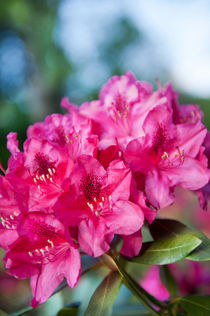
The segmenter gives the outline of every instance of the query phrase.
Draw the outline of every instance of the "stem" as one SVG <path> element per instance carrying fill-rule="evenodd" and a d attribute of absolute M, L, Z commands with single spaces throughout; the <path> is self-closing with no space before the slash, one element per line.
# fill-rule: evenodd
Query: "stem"
<path fill-rule="evenodd" d="M 119 273 L 120 273 L 123 278 L 123 281 L 124 283 L 131 291 L 152 314 L 152 315 L 159 316 L 162 314 L 161 312 L 156 310 L 151 304 L 152 303 L 160 308 L 166 307 L 162 303 L 156 299 L 147 292 L 134 280 L 133 280 L 131 276 L 127 274 L 127 272 L 118 264 L 120 263 L 116 263 L 118 268 Z"/>

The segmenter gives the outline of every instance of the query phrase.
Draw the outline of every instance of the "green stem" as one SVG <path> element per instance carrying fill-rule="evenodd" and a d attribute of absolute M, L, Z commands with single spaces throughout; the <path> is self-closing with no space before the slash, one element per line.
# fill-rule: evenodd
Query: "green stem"
<path fill-rule="evenodd" d="M 118 264 L 120 263 L 116 263 L 118 268 L 119 273 L 120 273 L 123 278 L 123 281 L 124 283 L 131 291 L 152 314 L 152 315 L 157 316 L 158 316 L 162 315 L 161 311 L 157 311 L 151 304 L 151 303 L 161 308 L 165 307 L 162 303 L 157 300 L 143 289 L 135 280 L 133 280 L 131 276 L 127 274 L 127 272 Z"/>

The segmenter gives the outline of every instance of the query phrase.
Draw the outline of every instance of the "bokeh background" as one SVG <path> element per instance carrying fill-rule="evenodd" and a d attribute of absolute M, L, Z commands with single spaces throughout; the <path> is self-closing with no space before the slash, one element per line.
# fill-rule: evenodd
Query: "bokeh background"
<path fill-rule="evenodd" d="M 27 126 L 37 121 L 41 121 L 49 114 L 62 111 L 59 105 L 62 96 L 68 96 L 71 102 L 79 105 L 83 102 L 97 97 L 100 87 L 114 74 L 121 74 L 130 69 L 138 79 L 151 81 L 156 88 L 155 78 L 158 78 L 163 85 L 170 79 L 180 95 L 180 103 L 195 103 L 200 105 L 205 115 L 204 123 L 210 128 L 210 0 L 100 0 L 10 0 L 0 2 L 0 160 L 5 168 L 10 153 L 6 150 L 6 135 L 11 131 L 18 132 L 21 146 L 25 138 Z M 4 272 L 0 272 L 0 309 L 11 312 L 26 305 L 30 299 L 30 291 L 27 282 L 18 282 L 5 276 Z M 181 194 L 181 199 L 187 200 L 186 204 L 178 203 L 173 211 L 169 210 L 165 213 L 167 217 L 169 213 L 178 218 L 183 217 L 186 222 L 198 223 L 190 214 L 196 213 L 198 207 L 193 195 L 188 196 Z M 83 286 L 73 293 L 68 290 L 66 297 L 74 296 L 77 301 L 88 301 L 91 292 L 100 280 L 100 275 L 94 275 L 94 280 L 90 277 L 89 281 L 83 280 Z M 52 309 L 62 307 L 66 299 L 58 294 L 36 312 L 42 315 L 52 315 Z M 209 231 L 210 224 L 204 228 Z M 184 208 L 185 212 L 179 212 Z M 202 222 L 206 225 L 206 219 Z M 27 315 L 36 314 L 31 312 Z"/>

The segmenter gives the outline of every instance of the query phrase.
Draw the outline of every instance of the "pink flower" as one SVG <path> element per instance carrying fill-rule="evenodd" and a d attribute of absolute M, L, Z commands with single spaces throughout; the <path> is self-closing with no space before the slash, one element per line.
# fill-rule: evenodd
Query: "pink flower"
<path fill-rule="evenodd" d="M 39 140 L 36 138 L 30 138 L 25 141 L 24 146 L 24 163 L 21 170 L 23 173 L 27 171 L 27 180 L 29 188 L 29 197 L 28 206 L 29 210 L 39 207 L 50 209 L 55 202 L 58 196 L 62 190 L 62 184 L 65 178 L 69 176 L 71 172 L 73 166 L 73 162 L 66 151 L 64 151 L 59 147 L 54 146 L 45 140 Z M 20 174 L 20 178 L 24 176 Z M 13 175 L 12 173 L 11 177 L 12 179 Z"/>
<path fill-rule="evenodd" d="M 209 181 L 204 187 L 197 191 L 197 193 L 200 205 L 203 210 L 207 210 L 208 206 L 208 202 L 210 199 L 210 179 Z M 207 158 L 208 162 L 208 168 L 209 180 L 210 178 L 210 133 L 209 130 L 204 141 L 204 146 L 205 150 L 204 152 Z"/>
<path fill-rule="evenodd" d="M 169 82 L 162 88 L 159 82 L 158 81 L 159 89 L 159 95 L 166 98 L 168 103 L 173 110 L 173 123 L 176 124 L 181 124 L 186 123 L 191 124 L 195 124 L 199 121 L 202 121 L 203 117 L 203 114 L 198 105 L 193 104 L 181 105 L 180 107 L 178 100 L 178 95 L 177 91 L 173 90 L 173 88 L 171 82 Z"/>
<path fill-rule="evenodd" d="M 160 278 L 160 274 L 159 267 L 157 266 L 153 266 L 151 267 L 150 267 L 140 283 L 143 288 L 156 298 L 162 301 L 167 300 L 169 297 L 169 293 L 167 289 L 163 284 Z"/>
<path fill-rule="evenodd" d="M 80 112 L 88 117 L 92 118 L 94 131 L 100 138 L 99 149 L 105 149 L 110 146 L 116 145 L 116 137 L 122 151 L 130 140 L 142 136 L 142 125 L 145 118 L 149 111 L 156 106 L 165 102 L 166 98 L 159 97 L 159 92 L 152 92 L 152 87 L 149 83 L 137 81 L 131 72 L 127 72 L 125 75 L 112 77 L 103 87 L 101 90 L 98 101 L 85 102 L 80 108 Z"/>
<path fill-rule="evenodd" d="M 141 209 L 135 204 L 129 201 L 130 191 L 131 172 L 124 164 L 122 161 L 116 160 L 111 163 L 106 172 L 99 162 L 90 156 L 83 155 L 79 157 L 78 161 L 73 170 L 69 182 L 69 189 L 64 193 L 60 197 L 54 208 L 56 213 L 64 224 L 71 226 L 78 226 L 78 241 L 83 250 L 88 254 L 96 257 L 101 255 L 109 249 L 109 244 L 115 234 L 126 235 L 131 235 L 140 229 L 143 224 L 144 217 Z"/>
<path fill-rule="evenodd" d="M 47 214 L 40 212 L 32 212 L 26 215 L 18 227 L 19 238 L 11 246 L 5 257 L 5 265 L 11 275 L 21 278 L 31 277 L 31 284 L 33 295 L 32 306 L 35 307 L 40 303 L 45 302 L 65 277 L 70 287 L 74 287 L 78 280 L 80 273 L 80 255 L 70 238 L 67 240 L 64 235 L 65 231 L 63 226 L 55 216 L 51 214 Z"/>
<path fill-rule="evenodd" d="M 21 213 L 19 209 L 18 196 L 16 196 L 14 189 L 6 177 L 0 176 L 0 216 L 1 220 L 0 225 L 0 247 L 5 248 L 3 249 L 8 249 L 9 245 L 11 244 L 17 239 L 18 235 L 16 230 L 18 224 L 21 217 Z"/>
<path fill-rule="evenodd" d="M 203 294 L 204 295 L 210 294 L 210 270 L 208 264 L 207 265 L 203 262 L 196 262 L 185 260 L 182 264 L 178 263 L 172 264 L 169 267 L 172 274 L 175 278 L 176 282 L 177 282 L 180 293 L 178 293 L 182 296 L 199 294 L 199 295 Z"/>
<path fill-rule="evenodd" d="M 208 181 L 208 173 L 205 159 L 197 159 L 197 156 L 200 152 L 201 146 L 206 134 L 206 130 L 199 120 L 196 124 L 173 124 L 172 118 L 173 113 L 171 108 L 167 105 L 161 105 L 152 110 L 144 121 L 143 128 L 145 136 L 134 140 L 129 143 L 125 152 L 125 158 L 134 173 L 142 174 L 141 186 L 143 184 L 147 198 L 152 205 L 157 208 L 162 208 L 170 204 L 174 201 L 173 191 L 175 186 L 180 186 L 187 189 L 196 190 L 205 185 Z"/>
<path fill-rule="evenodd" d="M 41 123 L 37 123 L 29 127 L 27 133 L 28 139 L 32 138 L 45 140 L 55 147 L 63 151 L 66 151 L 71 159 L 74 160 L 76 159 L 78 155 L 86 153 L 86 154 L 95 155 L 96 153 L 97 140 L 97 136 L 92 134 L 92 125 L 91 120 L 85 117 L 78 113 L 78 109 L 71 108 L 71 114 L 67 114 L 63 115 L 59 114 L 53 114 L 46 117 L 45 121 Z"/>

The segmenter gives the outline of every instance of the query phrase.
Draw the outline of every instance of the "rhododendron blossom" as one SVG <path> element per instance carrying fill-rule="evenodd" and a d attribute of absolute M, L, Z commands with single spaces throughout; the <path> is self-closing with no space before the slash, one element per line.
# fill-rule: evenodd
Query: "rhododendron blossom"
<path fill-rule="evenodd" d="M 91 157 L 82 155 L 78 159 L 78 161 L 72 171 L 68 190 L 59 198 L 54 208 L 58 216 L 63 222 L 69 226 L 78 226 L 78 237 L 79 243 L 83 250 L 90 255 L 94 256 L 98 256 L 109 250 L 109 243 L 112 239 L 114 234 L 129 235 L 140 229 L 143 224 L 144 218 L 143 213 L 139 206 L 129 201 L 131 177 L 131 173 L 130 169 L 126 168 L 123 162 L 118 160 L 112 161 L 106 172 L 98 161 Z"/>
<path fill-rule="evenodd" d="M 114 76 L 103 86 L 99 94 L 99 99 L 87 102 L 78 107 L 70 103 L 66 97 L 62 99 L 61 104 L 69 112 L 65 114 L 54 114 L 47 116 L 44 122 L 37 122 L 27 129 L 27 138 L 23 145 L 23 151 L 19 150 L 16 132 L 10 132 L 7 138 L 7 147 L 11 154 L 6 172 L 0 164 L 2 173 L 0 177 L 0 245 L 5 251 L 4 263 L 7 272 L 18 278 L 30 278 L 33 297 L 31 304 L 34 307 L 46 301 L 65 277 L 69 287 L 75 287 L 80 275 L 80 257 L 85 254 L 91 256 L 104 258 L 103 254 L 107 253 L 115 258 L 121 254 L 130 261 L 133 256 L 140 256 L 145 249 L 142 245 L 142 225 L 150 227 L 161 209 L 175 201 L 174 191 L 177 186 L 197 192 L 202 208 L 206 208 L 209 197 L 209 134 L 202 122 L 203 114 L 197 105 L 179 105 L 177 92 L 173 90 L 171 83 L 162 88 L 158 81 L 158 89 L 154 92 L 151 83 L 137 81 L 132 73 L 128 72 L 121 76 Z M 153 294 L 160 299 L 167 299 L 169 294 L 160 281 L 158 268 L 156 266 L 143 281 L 144 287 L 153 286 L 150 275 L 155 275 L 157 288 L 161 291 Z"/>

